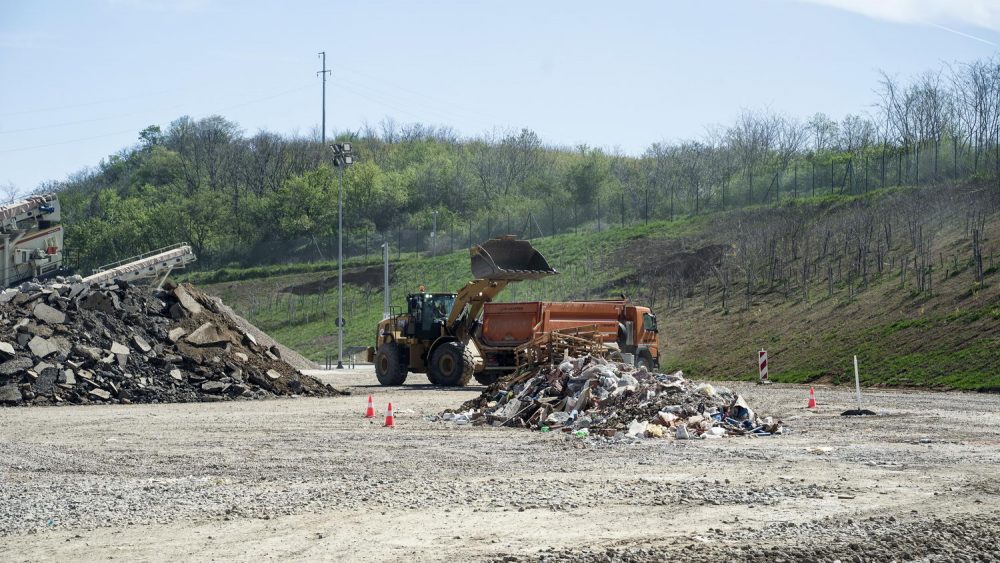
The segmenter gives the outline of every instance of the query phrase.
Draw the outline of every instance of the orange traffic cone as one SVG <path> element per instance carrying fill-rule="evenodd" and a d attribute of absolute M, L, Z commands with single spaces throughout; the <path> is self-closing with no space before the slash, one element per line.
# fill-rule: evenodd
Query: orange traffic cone
<path fill-rule="evenodd" d="M 374 408 L 372 395 L 369 395 L 368 400 L 367 408 L 364 417 L 367 418 L 375 418 L 376 414 Z"/>
<path fill-rule="evenodd" d="M 811 387 L 810 390 L 809 394 L 809 398 L 807 408 L 811 409 L 815 409 L 816 407 L 816 402 L 814 388 Z"/>
<path fill-rule="evenodd" d="M 388 403 L 388 409 L 384 425 L 383 427 L 394 428 L 394 419 L 393 412 L 392 403 Z"/>

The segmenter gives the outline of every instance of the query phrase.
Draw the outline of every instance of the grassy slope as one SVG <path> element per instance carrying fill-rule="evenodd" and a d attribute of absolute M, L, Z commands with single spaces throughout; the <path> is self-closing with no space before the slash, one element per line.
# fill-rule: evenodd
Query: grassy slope
<path fill-rule="evenodd" d="M 985 289 L 973 291 L 971 271 L 960 271 L 944 279 L 936 272 L 933 295 L 914 295 L 910 288 L 899 289 L 896 276 L 887 275 L 849 302 L 843 290 L 828 298 L 823 282 L 815 285 L 809 303 L 798 299 L 784 300 L 777 293 L 758 295 L 749 311 L 723 311 L 716 296 L 686 299 L 680 307 L 665 308 L 663 299 L 657 299 L 665 368 L 679 367 L 696 377 L 754 378 L 757 348 L 768 348 L 774 380 L 851 382 L 851 355 L 858 355 L 865 384 L 910 385 L 1000 390 L 1000 276 L 990 272 Z M 318 361 L 328 352 L 336 350 L 336 289 L 322 295 L 290 296 L 282 289 L 336 276 L 336 264 L 311 264 L 292 271 L 270 268 L 195 276 L 205 289 L 220 296 L 277 339 Z M 607 296 L 598 289 L 610 287 L 630 273 L 616 252 L 634 240 L 646 238 L 707 237 L 706 220 L 699 218 L 617 228 L 599 233 L 557 236 L 534 240 L 535 245 L 562 275 L 520 285 L 504 294 L 505 300 L 565 299 Z M 455 291 L 469 279 L 468 253 L 463 251 L 435 257 L 393 256 L 393 304 L 402 305 L 404 294 L 424 283 L 430 291 Z M 382 311 L 381 289 L 367 291 L 354 286 L 344 286 L 347 315 L 345 346 L 369 346 Z M 938 241 L 945 254 L 965 251 L 959 233 L 944 234 Z M 640 295 L 638 288 L 623 288 L 631 295 Z"/>

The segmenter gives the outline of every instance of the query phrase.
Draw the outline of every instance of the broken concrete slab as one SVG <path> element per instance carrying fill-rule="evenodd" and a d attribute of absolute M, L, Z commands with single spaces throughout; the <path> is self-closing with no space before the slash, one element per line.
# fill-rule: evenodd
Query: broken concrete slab
<path fill-rule="evenodd" d="M 115 314 L 121 309 L 120 300 L 114 292 L 104 291 L 96 291 L 88 294 L 79 300 L 79 306 L 85 309 L 99 311 L 109 314 Z"/>
<path fill-rule="evenodd" d="M 16 404 L 23 400 L 22 394 L 18 387 L 15 383 L 9 383 L 0 387 L 0 403 Z"/>
<path fill-rule="evenodd" d="M 65 323 L 66 317 L 65 313 L 44 303 L 37 303 L 32 310 L 33 315 L 40 320 L 51 325 L 56 324 L 61 324 Z"/>
<path fill-rule="evenodd" d="M 229 384 L 217 381 L 207 381 L 201 384 L 201 388 L 203 391 L 211 393 L 221 393 L 225 391 L 229 386 Z"/>
<path fill-rule="evenodd" d="M 7 359 L 14 357 L 17 354 L 12 344 L 5 342 L 0 342 L 0 357 Z"/>
<path fill-rule="evenodd" d="M 142 338 L 138 335 L 133 335 L 133 341 L 140 350 L 145 353 L 149 353 L 153 348 Z"/>
<path fill-rule="evenodd" d="M 40 336 L 36 336 L 28 342 L 28 346 L 35 357 L 40 358 L 44 358 L 54 354 L 59 353 L 60 349 L 58 344 L 46 338 Z"/>
<path fill-rule="evenodd" d="M 90 395 L 103 400 L 109 400 L 111 396 L 111 393 L 103 389 L 98 388 L 90 390 Z"/>
<path fill-rule="evenodd" d="M 110 353 L 117 355 L 127 355 L 131 352 L 129 348 L 123 344 L 116 342 L 112 342 Z"/>
<path fill-rule="evenodd" d="M 208 346 L 225 342 L 229 342 L 228 336 L 223 335 L 215 324 L 207 322 L 185 337 L 186 341 L 197 346 Z"/>
<path fill-rule="evenodd" d="M 178 328 L 171 329 L 168 333 L 168 339 L 172 342 L 176 342 L 185 335 L 188 333 L 183 327 L 176 327 Z"/>
<path fill-rule="evenodd" d="M 78 343 L 73 346 L 72 351 L 78 355 L 88 360 L 95 361 L 100 361 L 102 356 L 101 350 L 95 347 L 89 346 Z"/>
<path fill-rule="evenodd" d="M 281 376 L 281 374 L 275 370 L 271 369 L 269 369 L 266 373 L 269 378 L 273 380 L 278 380 Z"/>
<path fill-rule="evenodd" d="M 174 295 L 180 304 L 186 311 L 192 315 L 198 315 L 202 313 L 203 309 L 201 305 L 185 290 L 183 286 L 179 286 L 173 290 Z"/>

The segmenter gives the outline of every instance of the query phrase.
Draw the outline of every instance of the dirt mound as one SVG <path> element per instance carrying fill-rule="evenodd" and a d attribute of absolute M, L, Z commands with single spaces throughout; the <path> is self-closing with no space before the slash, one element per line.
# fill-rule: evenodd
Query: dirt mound
<path fill-rule="evenodd" d="M 343 276 L 344 283 L 359 286 L 381 287 L 384 282 L 384 271 L 382 266 L 368 266 L 366 267 L 345 269 Z M 337 274 L 329 277 L 314 281 L 286 287 L 280 291 L 297 295 L 312 295 L 325 293 L 336 288 L 338 281 Z"/>
<path fill-rule="evenodd" d="M 465 402 L 458 411 L 448 411 L 440 415 L 441 419 L 459 423 L 486 424 L 552 430 L 577 431 L 584 435 L 594 432 L 607 436 L 663 437 L 672 434 L 681 439 L 716 438 L 728 435 L 766 436 L 783 433 L 782 422 L 758 417 L 742 398 L 727 389 L 705 383 L 697 384 L 684 378 L 682 374 L 657 374 L 622 363 L 609 361 L 599 357 L 584 356 L 565 360 L 557 366 L 545 366 L 523 370 L 490 386 L 478 398 Z"/>
<path fill-rule="evenodd" d="M 0 404 L 14 405 L 55 404 L 184 402 L 266 398 L 278 395 L 333 395 L 342 393 L 302 373 L 284 359 L 282 349 L 256 338 L 259 331 L 248 330 L 217 300 L 186 284 L 157 291 L 120 282 L 99 287 L 82 284 L 77 278 L 45 285 L 30 283 L 0 292 Z"/>

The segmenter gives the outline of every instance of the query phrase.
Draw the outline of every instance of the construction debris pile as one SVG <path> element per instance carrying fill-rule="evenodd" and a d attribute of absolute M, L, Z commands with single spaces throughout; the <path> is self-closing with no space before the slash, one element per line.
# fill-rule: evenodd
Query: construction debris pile
<path fill-rule="evenodd" d="M 0 292 L 0 405 L 190 402 L 264 398 L 279 395 L 333 395 L 341 392 L 299 372 L 281 357 L 279 347 L 261 345 L 217 299 L 209 297 L 189 285 L 168 285 L 162 290 L 134 286 L 122 281 L 99 286 L 84 283 L 76 276 L 45 284 L 30 282 Z"/>
<path fill-rule="evenodd" d="M 654 437 L 675 436 L 679 439 L 714 438 L 737 435 L 768 436 L 783 433 L 782 422 L 759 417 L 740 396 L 727 389 L 705 383 L 697 384 L 684 378 L 682 373 L 656 374 L 624 364 L 589 355 L 565 360 L 555 367 L 543 366 L 523 370 L 492 385 L 477 398 L 464 403 L 458 411 L 445 411 L 438 419 L 462 424 L 510 426 L 551 431 L 560 430 L 585 435 Z"/>

